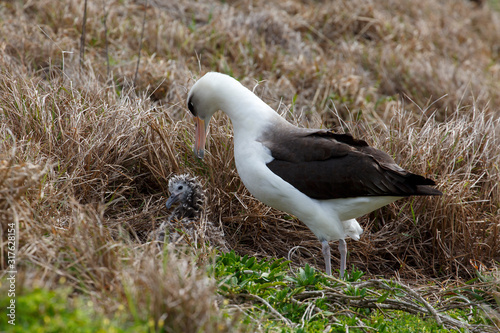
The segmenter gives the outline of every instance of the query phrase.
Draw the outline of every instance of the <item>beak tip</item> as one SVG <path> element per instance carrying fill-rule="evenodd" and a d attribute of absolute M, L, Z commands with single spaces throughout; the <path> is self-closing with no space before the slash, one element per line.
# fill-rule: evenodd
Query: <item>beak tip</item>
<path fill-rule="evenodd" d="M 206 139 L 206 124 L 208 124 L 208 121 L 207 123 L 202 119 L 198 117 L 195 117 L 196 130 L 195 141 L 194 149 L 194 153 L 197 158 L 202 159 L 204 158 L 204 151 Z"/>
<path fill-rule="evenodd" d="M 170 209 L 174 203 L 178 200 L 176 195 L 173 195 L 169 197 L 166 202 L 165 205 L 167 209 Z"/>
<path fill-rule="evenodd" d="M 199 159 L 203 159 L 204 157 L 204 149 L 194 149 L 194 153 L 197 158 Z"/>

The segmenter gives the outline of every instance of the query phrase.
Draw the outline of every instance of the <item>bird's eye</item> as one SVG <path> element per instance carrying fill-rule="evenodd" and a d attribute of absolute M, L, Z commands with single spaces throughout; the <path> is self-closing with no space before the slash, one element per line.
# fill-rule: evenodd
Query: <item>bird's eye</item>
<path fill-rule="evenodd" d="M 188 108 L 190 112 L 194 115 L 195 115 L 194 105 L 193 105 L 192 101 L 189 101 L 188 104 Z"/>

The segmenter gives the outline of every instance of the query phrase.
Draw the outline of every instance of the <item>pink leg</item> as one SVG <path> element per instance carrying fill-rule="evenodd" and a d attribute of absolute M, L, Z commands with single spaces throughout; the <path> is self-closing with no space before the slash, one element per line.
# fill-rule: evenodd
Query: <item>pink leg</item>
<path fill-rule="evenodd" d="M 325 263 L 325 271 L 327 275 L 332 275 L 331 270 L 331 263 L 330 246 L 328 242 L 328 241 L 325 240 L 321 242 L 322 244 L 322 253 L 324 257 Z"/>
<path fill-rule="evenodd" d="M 343 280 L 344 277 L 344 272 L 346 268 L 346 261 L 347 251 L 347 247 L 346 243 L 344 239 L 340 239 L 339 242 L 339 249 L 341 261 L 340 266 L 340 275 Z"/>

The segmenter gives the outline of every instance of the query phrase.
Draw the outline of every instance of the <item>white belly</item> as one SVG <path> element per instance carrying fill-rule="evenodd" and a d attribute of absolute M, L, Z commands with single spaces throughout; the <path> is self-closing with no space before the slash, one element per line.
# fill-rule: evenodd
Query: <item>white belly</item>
<path fill-rule="evenodd" d="M 345 198 L 339 199 L 323 200 L 322 205 L 325 209 L 329 209 L 336 212 L 342 221 L 358 218 L 375 210 L 401 198 L 402 197 L 386 196 L 369 196 L 365 197 Z"/>

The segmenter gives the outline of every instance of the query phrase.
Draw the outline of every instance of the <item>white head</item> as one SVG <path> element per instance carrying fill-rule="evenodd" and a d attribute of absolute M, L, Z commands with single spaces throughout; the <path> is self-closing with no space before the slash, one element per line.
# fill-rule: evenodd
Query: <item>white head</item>
<path fill-rule="evenodd" d="M 219 110 L 225 112 L 231 119 L 233 125 L 244 123 L 247 124 L 253 119 L 258 118 L 262 118 L 262 114 L 257 114 L 258 110 L 265 110 L 269 109 L 274 113 L 261 99 L 235 79 L 227 75 L 214 72 L 209 72 L 199 79 L 193 86 L 188 94 L 187 105 L 195 120 L 196 126 L 195 148 L 194 151 L 197 157 L 203 158 L 208 124 L 213 114 Z"/>
<path fill-rule="evenodd" d="M 208 125 L 213 114 L 221 108 L 220 94 L 219 89 L 224 82 L 231 81 L 237 82 L 236 80 L 227 75 L 210 71 L 197 81 L 192 87 L 188 95 L 187 102 L 188 109 L 194 117 L 196 128 L 195 143 L 194 152 L 197 157 L 201 159 L 204 157 L 204 150 L 206 139 Z"/>

